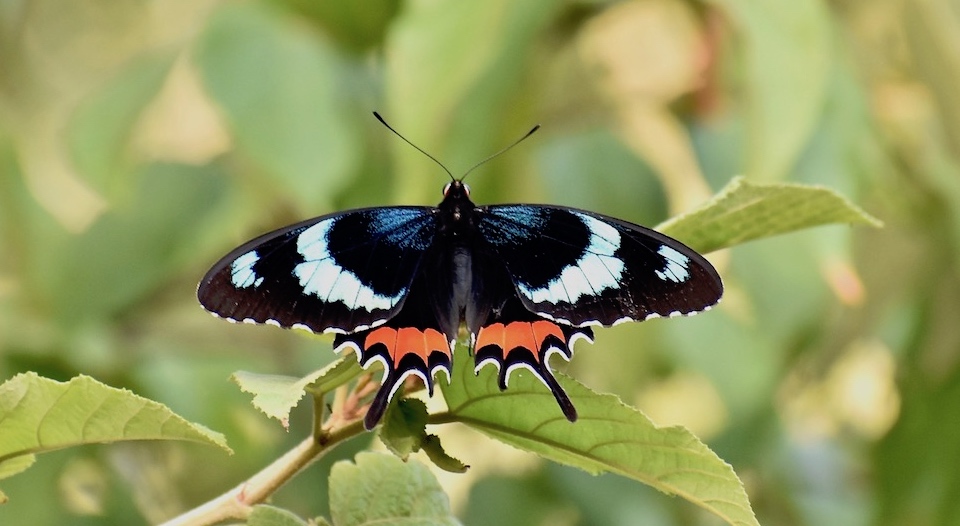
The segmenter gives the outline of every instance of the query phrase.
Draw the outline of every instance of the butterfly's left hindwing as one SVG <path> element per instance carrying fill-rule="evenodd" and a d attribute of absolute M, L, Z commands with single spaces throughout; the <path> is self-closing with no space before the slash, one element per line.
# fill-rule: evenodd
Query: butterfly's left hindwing
<path fill-rule="evenodd" d="M 588 325 L 608 326 L 623 321 L 641 321 L 652 317 L 693 314 L 716 304 L 722 294 L 722 283 L 713 266 L 701 256 L 678 241 L 650 229 L 595 213 L 570 208 L 526 205 L 499 205 L 481 208 L 478 227 L 488 245 L 504 263 L 523 305 L 532 312 L 563 324 L 580 327 Z"/>
<path fill-rule="evenodd" d="M 263 323 L 286 327 L 301 327 L 316 332 L 350 333 L 383 324 L 400 310 L 424 255 L 435 240 L 436 220 L 431 207 L 392 207 L 366 209 L 320 217 L 266 234 L 243 245 L 226 256 L 211 269 L 200 283 L 197 296 L 205 308 L 218 316 L 237 322 Z"/>

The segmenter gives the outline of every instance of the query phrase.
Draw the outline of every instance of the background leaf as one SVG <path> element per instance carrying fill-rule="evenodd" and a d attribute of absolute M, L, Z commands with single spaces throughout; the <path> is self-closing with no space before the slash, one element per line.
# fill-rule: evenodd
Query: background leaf
<path fill-rule="evenodd" d="M 142 167 L 136 178 L 132 194 L 122 206 L 117 206 L 101 216 L 82 234 L 70 236 L 61 231 L 52 234 L 42 243 L 35 244 L 33 253 L 27 254 L 31 263 L 28 276 L 38 293 L 42 293 L 46 304 L 66 324 L 77 324 L 120 315 L 127 308 L 156 292 L 182 264 L 183 260 L 196 245 L 179 242 L 183 237 L 196 232 L 210 218 L 213 207 L 223 199 L 225 191 L 223 183 L 215 177 L 217 170 L 172 164 L 156 164 Z M 119 274 L 114 270 L 119 266 L 126 271 Z"/>
<path fill-rule="evenodd" d="M 81 376 L 65 383 L 48 380 L 31 372 L 15 376 L 0 386 L 0 463 L 15 462 L 16 470 L 8 466 L 2 469 L 3 474 L 12 475 L 28 466 L 18 457 L 84 444 L 137 440 L 185 440 L 218 446 L 228 452 L 232 452 L 223 436 L 197 424 L 190 423 L 173 413 L 163 405 L 140 397 L 129 391 L 112 388 L 87 377 Z"/>
<path fill-rule="evenodd" d="M 828 76 L 833 56 L 828 10 L 823 0 L 808 0 L 785 5 L 775 0 L 712 0 L 737 26 L 742 37 L 739 43 L 744 65 L 742 84 L 748 94 L 744 101 L 746 108 L 745 172 L 760 180 L 780 180 L 789 172 L 813 134 L 817 120 L 824 107 Z"/>
<path fill-rule="evenodd" d="M 346 117 L 340 99 L 342 88 L 334 80 L 343 75 L 335 53 L 326 40 L 284 22 L 283 13 L 254 3 L 225 4 L 214 14 L 200 39 L 195 55 L 205 85 L 211 96 L 224 111 L 230 128 L 243 152 L 251 157 L 266 173 L 266 180 L 280 182 L 305 209 L 331 202 L 327 196 L 345 186 L 348 175 L 359 159 L 355 121 Z"/>
<path fill-rule="evenodd" d="M 791 184 L 754 184 L 743 178 L 734 178 L 726 188 L 698 209 L 674 218 L 658 226 L 657 230 L 682 240 L 699 251 L 706 253 L 758 239 L 818 226 L 835 223 L 859 224 L 879 227 L 881 223 L 845 198 L 828 188 Z"/>

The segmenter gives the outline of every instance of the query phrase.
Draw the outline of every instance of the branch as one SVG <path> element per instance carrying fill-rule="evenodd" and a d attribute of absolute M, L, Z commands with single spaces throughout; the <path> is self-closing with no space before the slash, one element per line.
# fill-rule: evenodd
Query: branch
<path fill-rule="evenodd" d="M 161 526 L 201 526 L 214 524 L 229 519 L 246 519 L 254 506 L 263 502 L 289 480 L 340 442 L 364 432 L 361 420 L 352 420 L 335 429 L 312 435 L 243 483 L 204 504 L 166 522 Z M 322 398 L 314 403 L 322 404 Z"/>

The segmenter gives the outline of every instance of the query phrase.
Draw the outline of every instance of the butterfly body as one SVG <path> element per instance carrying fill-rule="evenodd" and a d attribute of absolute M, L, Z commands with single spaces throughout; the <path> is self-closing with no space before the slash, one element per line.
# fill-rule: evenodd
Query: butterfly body
<path fill-rule="evenodd" d="M 319 217 L 266 234 L 237 248 L 218 262 L 199 283 L 198 298 L 207 310 L 231 321 L 266 324 L 335 333 L 335 350 L 353 349 L 364 368 L 378 361 L 384 366 L 383 383 L 364 420 L 368 429 L 376 425 L 394 394 L 408 375 L 420 376 L 432 394 L 434 375 L 444 370 L 449 381 L 454 343 L 462 323 L 470 334 L 477 369 L 491 363 L 498 367 L 500 388 L 506 388 L 510 373 L 517 368 L 529 369 L 550 389 L 568 420 L 576 420 L 576 411 L 547 365 L 553 353 L 569 360 L 576 340 L 593 338 L 591 326 L 607 326 L 626 321 L 695 313 L 715 305 L 723 291 L 719 275 L 703 257 L 674 239 L 637 225 L 577 209 L 532 205 L 477 206 L 470 200 L 468 187 L 456 179 L 445 187 L 443 201 L 436 207 L 386 207 L 362 209 Z"/>

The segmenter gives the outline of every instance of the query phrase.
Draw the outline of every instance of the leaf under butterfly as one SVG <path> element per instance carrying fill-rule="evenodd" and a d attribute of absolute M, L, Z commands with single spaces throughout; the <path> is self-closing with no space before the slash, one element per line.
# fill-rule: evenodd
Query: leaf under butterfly
<path fill-rule="evenodd" d="M 764 184 L 753 183 L 742 177 L 736 177 L 722 190 L 711 199 L 695 210 L 675 217 L 657 226 L 656 230 L 680 240 L 700 253 L 707 253 L 758 239 L 823 225 L 842 223 L 880 227 L 882 223 L 833 190 L 818 186 L 782 183 Z"/>
<path fill-rule="evenodd" d="M 0 385 L 0 479 L 14 475 L 28 468 L 36 454 L 77 445 L 135 440 L 182 440 L 214 445 L 232 454 L 224 436 L 201 425 L 187 421 L 162 404 L 144 398 L 124 389 L 113 388 L 86 376 L 78 376 L 65 383 L 51 380 L 31 372 L 17 375 Z"/>
<path fill-rule="evenodd" d="M 491 367 L 484 368 L 476 378 L 464 352 L 454 362 L 453 381 L 442 389 L 450 411 L 445 420 L 461 422 L 505 443 L 553 461 L 582 469 L 593 474 L 615 473 L 644 483 L 666 493 L 679 496 L 713 513 L 732 526 L 758 526 L 743 486 L 731 467 L 683 427 L 657 427 L 641 412 L 624 404 L 615 396 L 596 393 L 572 379 L 558 374 L 558 379 L 577 408 L 579 417 L 576 423 L 568 422 L 557 408 L 552 396 L 534 376 L 521 369 L 511 375 L 509 387 L 504 393 L 499 390 L 496 371 Z"/>
<path fill-rule="evenodd" d="M 379 432 L 379 437 L 382 443 L 392 452 L 404 461 L 408 459 L 409 455 L 419 450 L 423 439 L 426 435 L 426 427 L 428 416 L 426 405 L 420 400 L 409 398 L 404 398 L 397 401 L 387 413 Z"/>
<path fill-rule="evenodd" d="M 426 405 L 420 400 L 409 398 L 399 400 L 387 414 L 379 433 L 380 440 L 389 450 L 402 459 L 406 461 L 411 453 L 423 450 L 436 466 L 446 471 L 457 473 L 464 473 L 469 468 L 464 463 L 446 453 L 442 446 L 439 437 L 426 432 L 428 417 Z"/>
<path fill-rule="evenodd" d="M 451 526 L 460 524 L 451 511 L 448 498 L 437 480 L 427 467 L 415 460 L 405 462 L 390 454 L 366 452 L 356 455 L 355 462 L 343 461 L 334 464 L 329 478 L 331 519 L 336 526 L 387 525 Z"/>
<path fill-rule="evenodd" d="M 243 371 L 237 371 L 230 377 L 242 391 L 254 395 L 252 402 L 255 407 L 269 417 L 279 420 L 286 429 L 289 425 L 289 414 L 308 390 L 321 393 L 329 392 L 359 375 L 363 370 L 352 355 L 339 359 L 325 367 L 300 378 L 281 375 L 262 374 Z"/>

